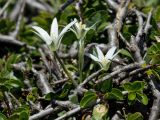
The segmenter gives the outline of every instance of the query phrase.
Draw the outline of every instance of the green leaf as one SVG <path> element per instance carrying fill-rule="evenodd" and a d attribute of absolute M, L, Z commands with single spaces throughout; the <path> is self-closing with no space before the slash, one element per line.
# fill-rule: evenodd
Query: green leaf
<path fill-rule="evenodd" d="M 160 61 L 159 56 L 160 58 L 160 43 L 156 43 L 158 44 L 153 44 L 147 51 L 147 56 L 145 57 L 145 61 L 147 61 L 147 63 L 156 64 L 158 64 Z M 155 38 L 154 37 L 154 39 L 155 39 Z"/>
<path fill-rule="evenodd" d="M 120 49 L 119 52 L 120 53 L 123 55 L 124 55 L 130 58 L 134 61 L 134 60 L 132 56 L 128 51 L 124 49 Z"/>
<path fill-rule="evenodd" d="M 145 82 L 141 81 L 136 81 L 132 83 L 132 87 L 133 87 L 135 91 L 142 91 L 143 90 L 145 86 Z"/>
<path fill-rule="evenodd" d="M 18 80 L 11 79 L 7 81 L 3 84 L 6 86 L 10 89 L 14 88 L 13 87 L 17 88 L 18 87 L 22 87 L 22 82 Z"/>
<path fill-rule="evenodd" d="M 22 106 L 20 107 L 13 111 L 15 112 L 10 116 L 9 120 L 28 120 L 29 118 L 29 108 L 26 106 Z"/>
<path fill-rule="evenodd" d="M 123 100 L 123 96 L 122 92 L 118 89 L 117 88 L 113 88 L 111 92 L 107 93 L 106 93 L 104 97 L 107 99 L 112 99 Z"/>
<path fill-rule="evenodd" d="M 26 101 L 33 101 L 33 103 L 36 99 L 34 95 L 33 97 L 33 94 L 28 94 L 26 99 L 28 100 Z"/>
<path fill-rule="evenodd" d="M 98 98 L 96 94 L 93 92 L 90 91 L 86 92 L 84 96 L 80 102 L 80 107 L 83 108 L 89 107 L 91 105 L 95 103 L 96 103 L 97 98 Z"/>
<path fill-rule="evenodd" d="M 144 89 L 145 83 L 142 81 L 134 81 L 133 83 L 127 82 L 129 83 L 126 83 L 123 85 L 124 89 L 128 91 L 128 92 L 132 92 L 141 91 Z"/>
<path fill-rule="evenodd" d="M 148 103 L 148 98 L 145 94 L 139 93 L 137 93 L 137 99 L 142 103 L 145 105 L 149 104 Z"/>
<path fill-rule="evenodd" d="M 7 34 L 12 31 L 15 25 L 16 24 L 8 19 L 2 19 L 1 17 L 0 22 L 0 29 L 1 27 L 0 32 L 2 34 Z"/>
<path fill-rule="evenodd" d="M 108 79 L 110 80 L 106 80 L 98 84 L 96 84 L 96 89 L 102 91 L 103 93 L 110 92 L 111 92 L 112 88 L 112 79 Z"/>
<path fill-rule="evenodd" d="M 131 100 L 131 101 L 136 99 L 136 93 L 135 92 L 132 92 L 128 93 L 128 99 Z"/>
<path fill-rule="evenodd" d="M 133 114 L 129 113 L 127 116 L 127 119 L 125 120 L 143 120 L 143 117 L 141 113 L 139 112 L 137 112 Z"/>
<path fill-rule="evenodd" d="M 129 81 L 127 84 L 126 82 L 123 86 L 124 89 L 130 92 L 134 91 L 133 87 L 132 89 L 132 85 Z"/>
<path fill-rule="evenodd" d="M 49 93 L 45 95 L 45 100 L 51 101 L 53 99 L 54 95 L 54 93 L 52 92 Z M 67 92 L 68 92 L 68 91 L 67 90 Z"/>
<path fill-rule="evenodd" d="M 70 101 L 75 104 L 76 104 L 80 103 L 78 102 L 78 98 L 77 94 L 71 94 L 73 95 L 69 95 L 69 101 Z"/>
<path fill-rule="evenodd" d="M 72 86 L 72 84 L 68 82 L 64 84 L 61 94 L 57 97 L 62 98 L 68 97 L 67 96 Z"/>
<path fill-rule="evenodd" d="M 0 113 L 0 120 L 7 120 L 7 118 L 4 114 Z"/>
<path fill-rule="evenodd" d="M 160 6 L 158 6 L 155 11 L 154 17 L 157 22 L 160 22 L 160 15 L 159 14 L 160 10 Z"/>
<path fill-rule="evenodd" d="M 28 120 L 29 118 L 29 114 L 25 111 L 23 111 L 20 113 L 19 120 Z"/>

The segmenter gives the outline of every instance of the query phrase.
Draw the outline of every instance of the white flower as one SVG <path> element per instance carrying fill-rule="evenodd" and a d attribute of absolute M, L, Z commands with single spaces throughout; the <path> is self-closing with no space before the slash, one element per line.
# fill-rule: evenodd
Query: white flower
<path fill-rule="evenodd" d="M 51 25 L 50 35 L 43 29 L 41 27 L 35 26 L 31 27 L 35 30 L 35 32 L 41 39 L 45 41 L 47 45 L 51 45 L 52 41 L 54 45 L 54 50 L 57 50 L 59 47 L 62 39 L 65 33 L 69 30 L 71 26 L 75 24 L 77 21 L 75 20 L 71 22 L 63 28 L 61 32 L 60 31 L 60 35 L 58 31 L 58 25 L 57 20 L 58 19 L 54 18 Z"/>
<path fill-rule="evenodd" d="M 96 52 L 97 52 L 96 56 L 91 54 L 88 55 L 91 59 L 98 63 L 100 66 L 106 70 L 108 70 L 110 64 L 112 59 L 118 54 L 118 52 L 116 53 L 115 54 L 116 48 L 115 46 L 109 49 L 105 56 L 104 55 L 98 46 L 96 46 Z"/>
<path fill-rule="evenodd" d="M 92 29 L 93 29 L 93 28 L 96 23 L 90 27 L 88 27 L 90 28 L 86 27 L 86 24 L 82 24 L 82 22 L 76 22 L 72 28 L 70 28 L 74 33 L 76 36 L 78 40 L 83 39 L 84 39 L 84 38 L 89 30 Z M 76 18 L 75 20 L 77 21 Z"/>

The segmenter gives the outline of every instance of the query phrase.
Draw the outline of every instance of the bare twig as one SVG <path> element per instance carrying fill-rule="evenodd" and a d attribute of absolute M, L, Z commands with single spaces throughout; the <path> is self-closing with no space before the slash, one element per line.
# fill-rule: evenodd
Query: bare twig
<path fill-rule="evenodd" d="M 96 81 L 94 82 L 99 83 L 109 79 L 110 78 L 111 78 L 122 72 L 123 72 L 133 69 L 140 67 L 142 64 L 138 63 L 133 63 L 135 64 L 130 64 L 126 66 L 124 66 L 124 67 L 112 72 L 113 73 L 111 73 Z"/>
<path fill-rule="evenodd" d="M 71 108 L 72 108 L 72 109 L 77 107 L 77 105 L 69 101 L 65 101 L 55 100 L 54 103 L 62 107 Z"/>
<path fill-rule="evenodd" d="M 19 13 L 18 20 L 17 21 L 15 30 L 11 33 L 11 37 L 12 35 L 15 39 L 19 31 L 21 22 L 23 17 L 23 13 L 25 8 L 26 2 L 26 0 L 21 0 L 21 4 L 20 2 L 21 7 Z"/>
<path fill-rule="evenodd" d="M 142 58 L 140 50 L 136 41 L 136 39 L 132 34 L 130 44 L 131 44 L 132 50 L 135 50 L 131 52 L 135 53 L 134 54 L 135 61 L 140 62 L 138 63 L 143 63 L 144 62 Z"/>
<path fill-rule="evenodd" d="M 128 7 L 128 6 L 130 2 L 130 0 L 121 0 L 120 7 L 119 5 L 118 10 L 116 16 L 115 26 L 117 33 L 118 31 L 118 36 L 123 25 L 123 21 L 126 15 L 127 15 Z"/>
<path fill-rule="evenodd" d="M 54 13 L 54 10 L 47 5 L 39 2 L 36 0 L 27 0 L 26 2 L 30 7 L 37 8 L 37 9 L 47 11 L 51 13 Z"/>
<path fill-rule="evenodd" d="M 119 42 L 116 29 L 112 23 L 108 29 L 108 33 L 109 43 L 111 46 L 111 47 L 116 46 L 118 49 L 119 47 Z"/>
<path fill-rule="evenodd" d="M 8 45 L 9 43 L 9 45 L 13 45 L 21 47 L 26 47 L 27 49 L 34 50 L 35 48 L 35 47 L 27 45 L 26 43 L 19 41 L 14 38 L 10 36 L 2 35 L 0 35 L 0 43 L 4 43 Z"/>
<path fill-rule="evenodd" d="M 128 72 L 123 75 L 125 76 L 121 76 L 114 80 L 114 81 L 118 82 L 128 77 L 130 77 L 134 75 L 137 75 L 146 71 L 149 69 L 159 66 L 160 65 L 148 65 L 145 67 L 139 68 L 132 71 L 128 73 Z"/>
<path fill-rule="evenodd" d="M 38 87 L 41 91 L 43 95 L 45 95 L 51 92 L 53 92 L 53 90 L 48 81 L 45 75 L 41 72 L 39 72 L 33 68 L 32 67 L 32 72 L 36 75 L 38 79 L 37 80 L 37 85 Z"/>
<path fill-rule="evenodd" d="M 81 87 L 79 88 L 84 87 L 85 83 L 86 84 L 94 78 L 98 76 L 99 74 L 100 76 L 100 73 L 104 70 L 101 69 L 93 73 L 84 80 L 78 87 Z"/>
<path fill-rule="evenodd" d="M 82 13 L 82 9 L 81 9 L 83 2 L 82 0 L 78 0 L 78 2 L 77 2 L 75 7 L 76 9 L 81 22 L 83 23 L 84 21 L 83 20 Z"/>
<path fill-rule="evenodd" d="M 66 118 L 80 111 L 81 110 L 80 106 L 78 107 L 77 107 L 73 109 L 61 116 L 55 119 L 56 120 L 64 120 L 64 118 Z"/>
<path fill-rule="evenodd" d="M 108 5 L 115 10 L 118 11 L 119 5 L 120 4 L 118 4 L 112 0 L 105 0 Z"/>
<path fill-rule="evenodd" d="M 153 80 L 150 76 L 149 79 L 150 77 L 150 81 L 149 84 L 150 82 L 152 92 L 155 98 L 153 102 L 153 103 L 149 117 L 149 119 L 147 120 L 157 120 L 159 118 L 160 112 L 160 108 L 159 110 L 160 104 L 160 93 L 156 88 L 153 82 Z"/>
<path fill-rule="evenodd" d="M 64 8 L 66 8 L 76 0 L 68 0 L 59 8 L 59 12 L 63 12 L 62 11 L 66 9 Z"/>
<path fill-rule="evenodd" d="M 40 112 L 29 117 L 29 120 L 35 120 L 40 119 L 46 116 L 51 114 L 55 114 L 55 112 L 57 112 L 61 110 L 63 108 L 57 107 L 56 108 L 52 109 L 54 108 L 49 108 L 45 110 L 40 111 Z"/>
<path fill-rule="evenodd" d="M 6 9 L 10 4 L 12 0 L 8 0 L 5 5 L 4 5 L 2 9 L 0 9 L 0 16 L 3 14 Z"/>

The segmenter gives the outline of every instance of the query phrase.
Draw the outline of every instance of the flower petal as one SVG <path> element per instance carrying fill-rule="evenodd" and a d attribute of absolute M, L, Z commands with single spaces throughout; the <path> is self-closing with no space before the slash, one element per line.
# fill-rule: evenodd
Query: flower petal
<path fill-rule="evenodd" d="M 98 58 L 91 54 L 86 55 L 89 57 L 93 60 L 97 62 L 101 62 L 100 61 Z"/>
<path fill-rule="evenodd" d="M 104 55 L 101 50 L 100 50 L 98 46 L 96 46 L 97 53 L 98 55 L 98 59 L 101 61 L 103 61 L 104 57 Z"/>
<path fill-rule="evenodd" d="M 37 32 L 35 32 L 41 39 L 45 41 L 47 45 L 50 45 L 52 42 L 52 40 L 48 33 L 43 29 L 40 27 L 36 26 L 32 26 L 32 28 Z"/>
<path fill-rule="evenodd" d="M 54 41 L 56 39 L 58 39 L 58 23 L 56 18 L 54 18 L 52 22 L 51 27 L 50 34 L 52 39 L 53 37 Z"/>
<path fill-rule="evenodd" d="M 75 24 L 77 21 L 75 18 L 74 21 L 70 22 L 67 26 L 66 25 L 64 29 L 63 27 L 63 29 L 59 35 L 59 39 L 60 38 L 69 30 L 71 26 Z"/>
<path fill-rule="evenodd" d="M 113 55 L 116 49 L 115 45 L 114 47 L 110 48 L 106 55 L 105 56 L 106 59 L 113 59 L 114 56 Z"/>

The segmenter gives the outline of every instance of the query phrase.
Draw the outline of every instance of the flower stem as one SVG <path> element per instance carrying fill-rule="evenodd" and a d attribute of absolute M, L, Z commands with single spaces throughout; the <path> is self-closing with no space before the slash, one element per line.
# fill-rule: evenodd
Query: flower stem
<path fill-rule="evenodd" d="M 82 39 L 80 39 L 79 44 L 79 50 L 78 54 L 79 64 L 78 62 L 79 66 L 80 79 L 80 83 L 82 83 L 83 79 L 83 73 L 82 69 L 83 71 L 84 57 L 84 40 Z"/>
<path fill-rule="evenodd" d="M 77 82 L 73 79 L 71 75 L 68 71 L 64 64 L 59 57 L 56 51 L 55 53 L 54 51 L 55 55 L 55 56 L 60 64 L 64 71 L 67 75 L 68 77 L 72 82 L 75 87 L 79 86 L 78 85 Z"/>

